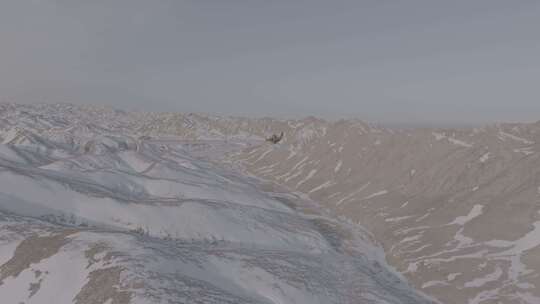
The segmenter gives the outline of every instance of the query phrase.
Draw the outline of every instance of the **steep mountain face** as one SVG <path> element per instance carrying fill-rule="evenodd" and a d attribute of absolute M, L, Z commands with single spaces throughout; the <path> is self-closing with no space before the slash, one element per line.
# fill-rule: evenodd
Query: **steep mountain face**
<path fill-rule="evenodd" d="M 433 302 L 417 292 L 385 264 L 384 254 L 371 235 L 358 224 L 336 218 L 334 212 L 271 181 L 266 182 L 240 172 L 244 168 L 229 162 L 235 158 L 258 159 L 249 168 L 255 172 L 259 162 L 270 162 L 282 148 L 288 152 L 291 147 L 306 148 L 324 135 L 318 126 L 327 124 L 318 120 L 311 121 L 313 132 L 292 122 L 267 119 L 234 119 L 197 115 L 146 113 L 129 113 L 101 107 L 81 107 L 65 104 L 32 106 L 5 104 L 0 106 L 0 295 L 1 303 L 113 303 L 429 303 Z M 297 141 L 287 140 L 280 145 L 268 146 L 263 139 L 268 133 L 288 125 L 287 133 L 299 136 Z"/>
<path fill-rule="evenodd" d="M 365 226 L 385 248 L 388 261 L 409 278 L 420 289 L 446 303 L 540 303 L 540 160 L 539 156 L 540 124 L 501 124 L 481 128 L 459 129 L 420 129 L 402 130 L 381 128 L 354 121 L 327 122 L 312 120 L 306 120 L 292 124 L 285 124 L 276 130 L 285 131 L 286 140 L 278 145 L 259 145 L 233 155 L 232 159 L 243 163 L 251 173 L 305 194 L 342 217 Z"/>

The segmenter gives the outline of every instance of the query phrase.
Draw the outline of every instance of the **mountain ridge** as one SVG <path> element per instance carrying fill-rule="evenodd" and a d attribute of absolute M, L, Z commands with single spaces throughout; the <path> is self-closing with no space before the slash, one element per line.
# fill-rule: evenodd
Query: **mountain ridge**
<path fill-rule="evenodd" d="M 535 257 L 540 245 L 535 238 L 540 228 L 540 160 L 539 155 L 540 123 L 501 123 L 472 128 L 431 128 L 397 129 L 366 123 L 355 119 L 332 122 L 315 118 L 296 120 L 236 118 L 175 113 L 132 113 L 105 108 L 83 108 L 67 105 L 12 106 L 2 110 L 2 139 L 13 137 L 10 131 L 18 128 L 32 135 L 18 137 L 17 147 L 27 158 L 46 161 L 58 154 L 74 151 L 98 154 L 123 153 L 140 149 L 140 141 L 162 140 L 166 149 L 169 141 L 181 141 L 198 156 L 207 155 L 217 163 L 232 164 L 254 176 L 281 185 L 314 201 L 346 222 L 361 223 L 384 248 L 388 262 L 413 282 L 416 287 L 446 303 L 486 303 L 500 301 L 504 303 L 535 303 L 540 301 L 540 263 Z M 284 131 L 284 139 L 276 145 L 264 142 L 267 136 Z M 39 142 L 40 135 L 53 140 L 45 145 Z"/>

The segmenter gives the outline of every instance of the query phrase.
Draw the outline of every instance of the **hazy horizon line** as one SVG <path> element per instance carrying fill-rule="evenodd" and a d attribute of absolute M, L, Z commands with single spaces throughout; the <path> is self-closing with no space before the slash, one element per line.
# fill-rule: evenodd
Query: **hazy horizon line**
<path fill-rule="evenodd" d="M 30 106 L 67 105 L 78 107 L 101 107 L 113 110 L 135 113 L 177 114 L 181 114 L 190 115 L 188 114 L 235 118 L 260 119 L 299 120 L 304 120 L 313 118 L 333 123 L 344 120 L 345 121 L 357 120 L 370 125 L 393 128 L 466 128 L 483 127 L 501 124 L 532 124 L 540 122 L 540 119 L 535 121 L 513 121 L 509 120 L 505 121 L 494 120 L 473 122 L 471 121 L 457 121 L 445 120 L 447 121 L 420 120 L 410 121 L 404 120 L 400 121 L 396 120 L 391 120 L 371 119 L 355 115 L 348 116 L 330 115 L 326 117 L 315 113 L 302 115 L 298 114 L 288 115 L 251 114 L 233 113 L 225 113 L 205 111 L 160 110 L 149 110 L 138 107 L 129 107 L 124 108 L 105 103 L 83 103 L 85 104 L 70 102 L 35 102 L 31 103 L 8 101 L 0 101 L 0 104 L 13 105 Z"/>

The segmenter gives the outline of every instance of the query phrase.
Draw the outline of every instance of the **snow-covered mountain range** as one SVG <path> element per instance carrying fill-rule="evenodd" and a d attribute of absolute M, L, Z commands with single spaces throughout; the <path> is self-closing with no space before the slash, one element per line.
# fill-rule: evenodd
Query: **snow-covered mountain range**
<path fill-rule="evenodd" d="M 312 117 L 297 120 L 234 118 L 195 114 L 127 112 L 96 106 L 1 104 L 0 109 L 0 297 L 11 303 L 431 303 L 424 293 L 444 303 L 515 303 L 540 304 L 540 124 L 497 124 L 479 128 L 444 129 L 432 128 L 403 129 L 382 127 L 355 120 L 328 121 Z M 284 139 L 278 144 L 265 143 L 264 138 L 284 131 Z"/>
<path fill-rule="evenodd" d="M 387 265 L 381 248 L 371 234 L 358 224 L 338 218 L 333 211 L 302 195 L 271 181 L 265 181 L 246 173 L 244 165 L 231 161 L 249 150 L 267 147 L 263 136 L 288 122 L 270 119 L 247 119 L 160 113 L 129 113 L 102 107 L 83 107 L 66 104 L 44 105 L 1 104 L 0 109 L 0 303 L 76 303 L 80 304 L 175 303 L 433 303 L 430 299 L 413 289 L 401 275 Z M 310 135 L 307 128 L 302 140 L 309 140 L 318 136 L 318 128 Z"/>

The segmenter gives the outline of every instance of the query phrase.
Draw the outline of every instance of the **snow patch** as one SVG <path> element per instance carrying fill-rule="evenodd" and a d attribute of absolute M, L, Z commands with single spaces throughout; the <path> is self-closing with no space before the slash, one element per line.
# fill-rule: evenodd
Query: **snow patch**
<path fill-rule="evenodd" d="M 334 169 L 335 174 L 336 173 L 339 172 L 343 164 L 343 161 L 341 160 L 339 160 Z"/>
<path fill-rule="evenodd" d="M 483 213 L 483 209 L 484 205 L 476 204 L 466 216 L 460 216 L 456 218 L 450 223 L 447 225 L 450 225 L 457 224 L 462 226 L 479 216 Z"/>
<path fill-rule="evenodd" d="M 452 137 L 453 138 L 448 138 L 448 141 L 456 145 L 464 147 L 469 148 L 473 146 L 474 145 L 457 139 Z"/>
<path fill-rule="evenodd" d="M 389 192 L 386 190 L 382 190 L 367 196 L 362 199 L 362 200 L 366 200 L 379 196 L 387 194 Z"/>
<path fill-rule="evenodd" d="M 484 163 L 489 160 L 490 154 L 490 152 L 487 152 L 481 156 L 479 160 L 482 163 Z"/>

